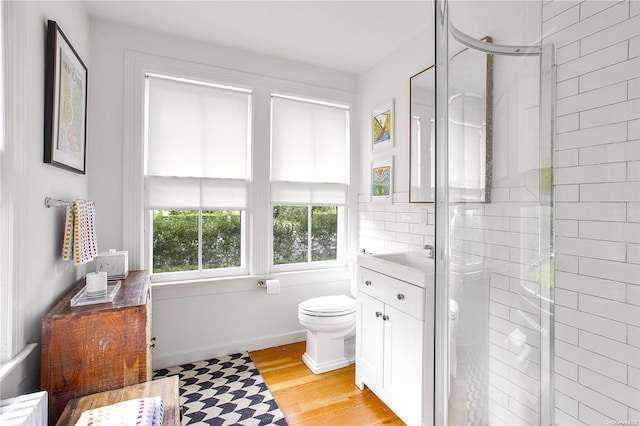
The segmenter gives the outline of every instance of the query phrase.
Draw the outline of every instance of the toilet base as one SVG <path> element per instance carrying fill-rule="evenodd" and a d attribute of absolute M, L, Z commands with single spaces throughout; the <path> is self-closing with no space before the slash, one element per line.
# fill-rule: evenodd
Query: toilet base
<path fill-rule="evenodd" d="M 345 367 L 354 362 L 352 361 L 350 362 L 347 358 L 343 357 L 342 359 L 336 359 L 319 363 L 312 359 L 310 355 L 306 351 L 302 357 L 303 363 L 315 374 L 319 374 Z"/>
<path fill-rule="evenodd" d="M 355 362 L 355 340 L 354 336 L 337 337 L 333 336 L 329 333 L 322 333 L 307 331 L 306 351 L 302 357 L 304 364 L 315 374 L 319 374 L 341 368 L 345 367 Z"/>

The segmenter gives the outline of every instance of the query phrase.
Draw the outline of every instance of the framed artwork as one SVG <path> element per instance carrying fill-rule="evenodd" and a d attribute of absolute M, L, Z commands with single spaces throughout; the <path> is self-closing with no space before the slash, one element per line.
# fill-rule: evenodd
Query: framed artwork
<path fill-rule="evenodd" d="M 86 158 L 86 124 L 87 102 L 87 68 L 56 22 L 49 19 L 47 33 L 45 84 L 45 119 L 44 162 L 78 173 L 85 174 Z"/>
<path fill-rule="evenodd" d="M 392 203 L 393 185 L 393 157 L 386 159 L 372 162 L 371 171 L 371 197 L 372 201 Z"/>
<path fill-rule="evenodd" d="M 394 146 L 394 140 L 393 136 L 394 126 L 394 110 L 393 99 L 383 105 L 373 109 L 372 114 L 371 128 L 372 130 L 372 149 L 375 150 Z"/>

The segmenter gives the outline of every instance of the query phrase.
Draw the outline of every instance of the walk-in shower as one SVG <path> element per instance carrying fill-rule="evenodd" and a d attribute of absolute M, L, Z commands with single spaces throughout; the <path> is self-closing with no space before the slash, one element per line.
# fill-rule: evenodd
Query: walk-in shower
<path fill-rule="evenodd" d="M 542 2 L 511 2 L 445 1 L 436 3 L 437 154 L 437 243 L 436 347 L 448 348 L 446 355 L 437 354 L 435 424 L 464 425 L 546 425 L 552 422 L 553 251 L 552 140 L 554 89 L 553 45 L 542 43 Z"/>

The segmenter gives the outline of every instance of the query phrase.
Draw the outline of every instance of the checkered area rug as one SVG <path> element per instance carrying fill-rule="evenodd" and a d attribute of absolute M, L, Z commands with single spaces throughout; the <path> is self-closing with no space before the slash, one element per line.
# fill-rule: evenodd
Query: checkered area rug
<path fill-rule="evenodd" d="M 245 352 L 154 371 L 154 379 L 179 374 L 180 388 L 180 399 L 183 416 L 182 425 L 213 425 L 217 426 L 230 425 L 255 426 L 269 425 L 288 426 L 285 417 L 248 353 Z"/>

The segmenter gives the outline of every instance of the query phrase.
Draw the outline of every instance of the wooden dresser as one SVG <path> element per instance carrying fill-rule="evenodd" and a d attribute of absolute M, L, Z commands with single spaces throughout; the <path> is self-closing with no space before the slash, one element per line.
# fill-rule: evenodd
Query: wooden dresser
<path fill-rule="evenodd" d="M 71 299 L 84 287 L 84 278 L 44 316 L 42 321 L 41 388 L 49 392 L 49 418 L 51 423 L 55 423 L 69 400 L 94 393 L 117 389 L 152 379 L 151 352 L 151 309 L 150 276 L 147 271 L 131 271 L 122 284 L 112 303 L 108 303 L 71 307 Z"/>

